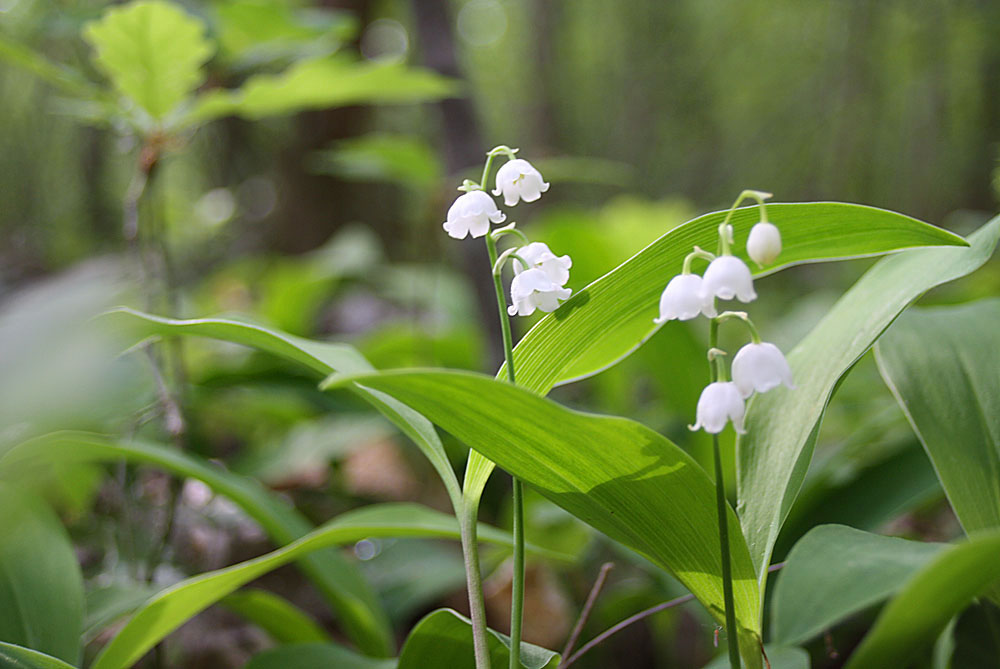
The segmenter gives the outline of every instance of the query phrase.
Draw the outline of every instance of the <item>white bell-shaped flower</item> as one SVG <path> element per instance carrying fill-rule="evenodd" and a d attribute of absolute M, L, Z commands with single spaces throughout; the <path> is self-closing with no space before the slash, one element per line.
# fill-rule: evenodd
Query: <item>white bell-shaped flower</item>
<path fill-rule="evenodd" d="M 569 277 L 569 270 L 572 266 L 572 260 L 568 255 L 556 256 L 544 242 L 532 242 L 516 250 L 517 255 L 529 264 L 526 269 L 517 257 L 513 259 L 513 268 L 516 275 L 528 269 L 540 269 L 548 276 L 551 281 L 559 286 L 565 285 Z"/>
<path fill-rule="evenodd" d="M 745 303 L 753 301 L 757 296 L 754 290 L 751 272 L 745 263 L 739 258 L 729 255 L 723 255 L 714 259 L 709 265 L 703 277 L 702 292 L 704 296 L 713 296 L 728 300 L 735 297 Z"/>
<path fill-rule="evenodd" d="M 754 225 L 749 234 L 747 241 L 747 251 L 750 258 L 760 266 L 769 264 L 777 258 L 782 249 L 781 235 L 777 227 L 769 222 L 761 221 Z"/>
<path fill-rule="evenodd" d="M 773 344 L 764 342 L 759 344 L 751 343 L 743 346 L 733 359 L 731 368 L 733 381 L 743 398 L 747 398 L 755 391 L 761 393 L 766 392 L 782 384 L 790 388 L 794 388 L 790 366 L 782 352 Z"/>
<path fill-rule="evenodd" d="M 499 210 L 494 200 L 484 190 L 472 190 L 459 196 L 448 210 L 447 221 L 442 225 L 451 238 L 464 239 L 469 233 L 474 238 L 483 237 L 488 231 L 491 223 L 502 223 L 506 218 L 505 214 Z"/>
<path fill-rule="evenodd" d="M 717 314 L 714 302 L 714 296 L 702 293 L 703 281 L 701 276 L 694 274 L 680 274 L 672 278 L 661 295 L 659 306 L 660 316 L 653 321 L 660 324 L 673 319 L 690 320 L 701 314 L 713 319 Z"/>
<path fill-rule="evenodd" d="M 713 382 L 704 389 L 697 404 L 697 423 L 689 428 L 693 430 L 704 429 L 707 433 L 717 434 L 723 430 L 727 421 L 731 420 L 737 433 L 741 434 L 745 433 L 743 423 L 745 412 L 745 402 L 734 382 Z"/>
<path fill-rule="evenodd" d="M 532 202 L 539 199 L 542 193 L 549 189 L 549 184 L 543 181 L 542 175 L 527 161 L 523 159 L 511 159 L 497 170 L 493 195 L 497 196 L 503 194 L 505 206 L 513 206 L 517 204 L 520 198 L 527 202 Z"/>
<path fill-rule="evenodd" d="M 571 289 L 565 288 L 553 281 L 544 270 L 537 268 L 532 268 L 516 274 L 512 281 L 510 289 L 511 297 L 514 304 L 508 307 L 508 312 L 511 316 L 515 315 L 526 316 L 531 315 L 537 309 L 546 312 L 551 312 L 558 308 L 560 301 L 568 299 L 572 293 Z"/>

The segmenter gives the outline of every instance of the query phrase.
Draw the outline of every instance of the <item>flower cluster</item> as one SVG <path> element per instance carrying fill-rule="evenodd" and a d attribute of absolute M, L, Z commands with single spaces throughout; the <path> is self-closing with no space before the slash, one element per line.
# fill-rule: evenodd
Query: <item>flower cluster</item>
<path fill-rule="evenodd" d="M 715 301 L 737 299 L 746 304 L 756 299 L 751 271 L 744 261 L 732 254 L 733 228 L 728 222 L 739 203 L 749 197 L 759 201 L 762 220 L 753 226 L 747 239 L 747 251 L 750 258 L 760 266 L 772 263 L 781 252 L 781 237 L 777 227 L 767 221 L 764 200 L 769 194 L 756 191 L 743 191 L 719 229 L 719 254 L 715 255 L 697 247 L 685 258 L 682 273 L 670 279 L 660 298 L 658 325 L 671 320 L 689 320 L 702 315 L 713 320 L 711 349 L 708 356 L 712 362 L 714 380 L 701 392 L 696 411 L 697 419 L 691 430 L 701 429 L 714 434 L 721 432 L 728 421 L 732 421 L 735 430 L 742 434 L 746 400 L 755 392 L 763 393 L 782 385 L 794 388 L 790 366 L 781 351 L 773 344 L 761 341 L 756 329 L 746 313 L 730 311 L 719 313 Z M 726 353 L 716 347 L 717 324 L 732 318 L 742 320 L 748 327 L 752 340 L 738 351 L 731 364 L 732 381 L 728 380 L 726 368 L 721 358 Z M 703 276 L 692 273 L 691 266 L 696 258 L 710 261 Z"/>
<path fill-rule="evenodd" d="M 481 184 L 467 180 L 460 189 L 465 191 L 450 207 L 443 228 L 453 238 L 462 239 L 469 235 L 474 238 L 486 236 L 491 255 L 495 255 L 495 240 L 506 234 L 515 234 L 525 242 L 524 246 L 506 250 L 496 261 L 494 272 L 498 277 L 506 260 L 513 257 L 514 276 L 510 288 L 512 305 L 508 307 L 508 315 L 527 316 L 537 311 L 552 312 L 570 296 L 572 291 L 566 287 L 572 262 L 569 256 L 556 256 L 545 243 L 531 242 L 513 224 L 490 231 L 491 225 L 505 222 L 506 216 L 485 189 L 491 163 L 494 157 L 506 154 L 508 161 L 497 170 L 493 196 L 503 196 L 505 206 L 512 207 L 521 202 L 535 202 L 550 188 L 539 172 L 526 160 L 513 157 L 517 150 L 502 146 L 489 151 Z"/>

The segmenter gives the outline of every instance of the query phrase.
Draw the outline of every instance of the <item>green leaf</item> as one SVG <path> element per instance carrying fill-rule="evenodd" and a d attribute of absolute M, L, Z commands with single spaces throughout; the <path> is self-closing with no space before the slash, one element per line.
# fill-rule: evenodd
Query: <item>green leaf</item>
<path fill-rule="evenodd" d="M 215 46 L 205 37 L 205 25 L 175 4 L 156 0 L 143 0 L 108 9 L 99 21 L 89 23 L 84 30 L 84 37 L 95 49 L 94 62 L 111 80 L 116 89 L 140 106 L 155 120 L 161 120 L 188 98 L 204 79 L 203 65 L 212 55 Z"/>
<path fill-rule="evenodd" d="M 40 470 L 44 471 L 54 463 L 62 465 L 123 459 L 158 466 L 177 475 L 202 481 L 216 492 L 226 496 L 250 515 L 278 545 L 288 543 L 311 531 L 313 526 L 293 508 L 265 489 L 256 481 L 223 470 L 171 448 L 137 441 L 121 442 L 99 435 L 80 432 L 58 432 L 25 442 L 9 450 L 0 460 L 0 479 L 19 480 Z M 356 565 L 346 560 L 335 549 L 303 557 L 300 566 L 331 604 L 349 636 L 370 655 L 388 655 L 391 647 L 391 631 L 387 616 Z"/>
<path fill-rule="evenodd" d="M 995 666 L 1000 658 L 1000 608 L 987 599 L 983 599 L 963 611 L 956 621 L 952 631 L 954 644 L 951 654 L 951 666 L 956 668 L 967 667 L 986 667 Z"/>
<path fill-rule="evenodd" d="M 44 500 L 6 485 L 0 485 L 0 639 L 74 663 L 79 661 L 84 598 L 82 577 L 72 544 L 59 519 Z"/>
<path fill-rule="evenodd" d="M 59 659 L 28 648 L 0 641 L 0 669 L 76 669 L 71 665 L 66 663 Z"/>
<path fill-rule="evenodd" d="M 155 588 L 144 583 L 116 583 L 106 587 L 97 589 L 86 593 L 86 615 L 84 621 L 82 636 L 85 643 L 89 643 L 104 629 L 119 619 L 132 612 L 140 606 L 156 592 Z"/>
<path fill-rule="evenodd" d="M 954 511 L 967 534 L 989 529 L 1000 529 L 1000 373 L 1000 299 L 990 299 L 958 306 L 909 310 L 891 327 L 876 348 L 877 359 L 883 376 L 932 461 Z"/>
<path fill-rule="evenodd" d="M 436 370 L 396 371 L 348 377 L 331 377 L 329 383 L 358 383 L 387 393 L 417 411 L 587 523 L 647 557 L 676 576 L 700 600 L 719 622 L 724 619 L 714 484 L 692 458 L 663 436 L 632 420 L 574 412 L 522 388 L 478 374 Z M 760 629 L 757 588 L 752 564 L 735 515 L 730 509 L 730 531 L 736 611 L 749 655 L 758 648 Z"/>
<path fill-rule="evenodd" d="M 767 644 L 765 650 L 772 669 L 810 669 L 810 661 L 809 654 L 801 648 L 789 647 L 783 647 Z M 726 655 L 720 655 L 702 669 L 729 669 L 731 666 Z"/>
<path fill-rule="evenodd" d="M 372 371 L 372 365 L 352 347 L 342 344 L 309 340 L 246 322 L 214 318 L 185 320 L 167 319 L 127 309 L 116 309 L 103 316 L 108 328 L 132 339 L 128 345 L 154 335 L 183 335 L 208 337 L 240 344 L 277 355 L 305 366 L 323 377 L 335 372 L 350 373 Z M 392 422 L 421 449 L 441 478 L 457 511 L 461 506 L 461 494 L 456 476 L 442 444 L 432 424 L 419 414 L 403 404 L 383 393 L 356 386 L 351 389 Z"/>
<path fill-rule="evenodd" d="M 224 116 L 235 115 L 250 119 L 256 119 L 308 110 L 358 104 L 399 104 L 420 102 L 453 97 L 457 90 L 455 82 L 428 70 L 396 64 L 353 62 L 340 56 L 298 61 L 280 74 L 260 74 L 252 76 L 240 88 L 233 90 L 216 90 L 203 94 L 184 119 L 184 124 L 196 124 Z"/>
<path fill-rule="evenodd" d="M 96 658 L 91 669 L 123 669 L 130 666 L 157 643 L 190 618 L 247 583 L 280 566 L 318 549 L 347 544 L 374 537 L 418 537 L 459 538 L 458 523 L 454 517 L 414 504 L 383 504 L 370 506 L 346 513 L 285 547 L 230 567 L 189 578 L 160 592 L 138 611 Z M 480 526 L 479 535 L 482 540 L 509 546 L 511 542 L 510 535 L 495 528 Z"/>
<path fill-rule="evenodd" d="M 231 611 L 254 623 L 268 633 L 275 642 L 282 644 L 324 642 L 329 640 L 329 635 L 307 614 L 284 598 L 265 590 L 252 588 L 232 593 L 221 600 L 220 604 Z"/>
<path fill-rule="evenodd" d="M 716 212 L 701 216 L 666 233 L 626 262 L 577 293 L 558 310 L 543 317 L 522 339 L 513 352 L 518 384 L 544 394 L 555 385 L 595 374 L 624 358 L 654 332 L 660 294 L 671 277 L 681 271 L 683 260 L 695 244 L 713 250 L 717 242 L 717 229 L 727 212 Z M 914 246 L 942 245 L 965 246 L 965 241 L 951 233 L 897 213 L 865 206 L 841 203 L 768 204 L 768 215 L 781 229 L 784 249 L 776 264 L 756 273 L 759 277 L 789 266 L 818 261 L 877 255 Z M 759 220 L 758 207 L 739 208 L 732 218 L 737 244 L 732 251 L 746 260 L 744 244 L 750 228 Z"/>
<path fill-rule="evenodd" d="M 475 669 L 471 623 L 468 619 L 451 609 L 439 609 L 425 616 L 411 631 L 402 649 L 398 665 L 399 669 Z M 521 642 L 521 665 L 527 669 L 555 669 L 560 659 L 558 653 L 530 644 Z M 499 668 L 509 666 L 510 638 L 490 629 L 487 637 L 491 666 Z"/>
<path fill-rule="evenodd" d="M 363 136 L 340 141 L 328 149 L 314 153 L 312 163 L 314 171 L 334 175 L 344 179 L 363 181 L 388 181 L 417 190 L 426 190 L 439 183 L 442 178 L 443 167 L 433 148 L 424 140 L 416 136 L 373 133 Z"/>
<path fill-rule="evenodd" d="M 94 99 L 100 97 L 100 91 L 79 72 L 63 65 L 50 61 L 41 54 L 0 34 L 0 60 L 28 71 L 64 92 L 75 97 L 86 99 Z"/>
<path fill-rule="evenodd" d="M 892 595 L 914 574 L 947 548 L 945 544 L 925 543 L 872 534 L 841 525 L 823 525 L 810 531 L 795 545 L 778 577 L 772 602 L 772 640 L 778 645 L 794 645 L 809 640 L 848 616 L 878 603 Z"/>
<path fill-rule="evenodd" d="M 934 286 L 965 276 L 981 266 L 992 254 L 1000 234 L 1000 217 L 970 236 L 971 247 L 912 250 L 877 262 L 836 304 L 788 356 L 797 389 L 780 388 L 754 397 L 747 408 L 746 434 L 737 439 L 739 509 L 744 531 L 761 584 L 765 582 L 773 544 L 805 477 L 825 409 L 840 379 L 864 354 L 892 322 L 912 301 Z"/>
<path fill-rule="evenodd" d="M 294 644 L 282 646 L 262 652 L 254 656 L 246 666 L 246 669 L 315 669 L 323 667 L 342 669 L 395 669 L 397 662 L 396 658 L 386 659 L 378 659 L 363 656 L 333 643 L 325 643 Z"/>
<path fill-rule="evenodd" d="M 903 667 L 914 658 L 927 654 L 938 636 L 952 617 L 966 607 L 970 602 L 1000 580 L 1000 532 L 983 531 L 966 541 L 949 547 L 909 579 L 897 596 L 887 604 L 858 648 L 848 660 L 847 669 L 864 669 L 872 667 Z"/>

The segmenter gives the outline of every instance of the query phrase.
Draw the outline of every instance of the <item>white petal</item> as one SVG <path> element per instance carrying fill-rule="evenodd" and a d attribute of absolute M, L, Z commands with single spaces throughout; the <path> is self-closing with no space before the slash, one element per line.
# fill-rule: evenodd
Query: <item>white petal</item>
<path fill-rule="evenodd" d="M 702 277 L 694 274 L 681 274 L 672 278 L 661 295 L 660 302 L 660 315 L 656 322 L 662 323 L 672 319 L 689 320 L 696 317 L 703 312 L 707 304 L 710 310 L 714 309 L 711 304 L 712 296 L 706 298 L 702 293 Z"/>
<path fill-rule="evenodd" d="M 766 392 L 782 384 L 794 389 L 791 371 L 785 357 L 775 345 L 764 342 L 759 344 L 746 344 L 735 356 L 732 363 L 733 380 L 743 398 L 748 397 L 754 392 Z"/>
<path fill-rule="evenodd" d="M 697 404 L 697 421 L 693 429 L 701 428 L 710 433 L 717 434 L 723 430 L 727 421 L 731 419 L 737 432 L 742 433 L 745 408 L 745 403 L 734 383 L 730 382 L 713 382 L 704 389 Z"/>
<path fill-rule="evenodd" d="M 720 256 L 711 262 L 705 273 L 702 290 L 705 297 L 711 295 L 727 300 L 736 297 L 743 302 L 750 302 L 757 298 L 753 288 L 752 277 L 749 269 L 742 260 L 734 256 Z"/>
<path fill-rule="evenodd" d="M 444 230 L 448 233 L 450 237 L 457 239 L 462 239 L 466 237 L 468 233 L 468 226 L 466 225 L 464 220 L 460 221 L 456 220 L 457 221 L 446 221 L 443 225 Z"/>
<path fill-rule="evenodd" d="M 484 217 L 476 217 L 468 219 L 469 223 L 468 227 L 471 237 L 478 238 L 485 236 L 490 228 L 490 220 Z"/>

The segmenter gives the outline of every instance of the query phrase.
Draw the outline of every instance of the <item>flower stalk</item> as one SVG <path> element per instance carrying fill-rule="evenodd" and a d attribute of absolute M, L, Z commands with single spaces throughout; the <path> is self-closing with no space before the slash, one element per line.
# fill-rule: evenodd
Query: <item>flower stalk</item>
<path fill-rule="evenodd" d="M 720 547 L 720 552 L 725 614 L 730 664 L 732 669 L 740 669 L 739 636 L 735 614 L 728 530 L 728 511 L 718 434 L 713 432 L 713 448 Z M 710 370 L 712 382 L 722 381 L 725 374 L 724 366 L 718 363 L 722 356 L 710 356 Z M 717 350 L 720 318 L 712 318 L 710 324 L 710 351 Z"/>

